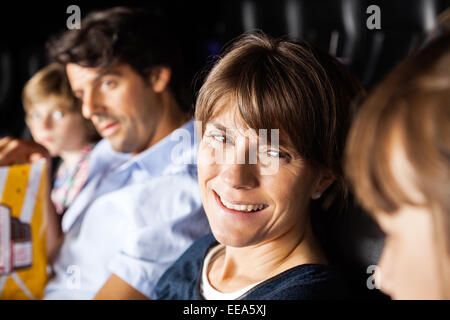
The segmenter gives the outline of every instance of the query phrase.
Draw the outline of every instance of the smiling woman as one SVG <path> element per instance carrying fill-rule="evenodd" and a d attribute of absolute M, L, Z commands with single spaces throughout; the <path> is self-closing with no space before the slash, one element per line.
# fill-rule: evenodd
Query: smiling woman
<path fill-rule="evenodd" d="M 195 242 L 163 276 L 156 287 L 159 299 L 306 299 L 345 298 L 351 295 L 344 280 L 328 260 L 312 228 L 311 215 L 317 213 L 312 210 L 311 202 L 320 202 L 318 206 L 324 211 L 344 206 L 347 190 L 342 175 L 341 163 L 342 151 L 352 115 L 349 102 L 360 90 L 359 82 L 333 58 L 306 44 L 271 38 L 261 33 L 245 35 L 236 41 L 212 69 L 199 93 L 196 104 L 196 119 L 202 123 L 198 160 L 198 178 L 203 204 L 213 233 Z M 271 132 L 270 139 L 262 133 Z"/>

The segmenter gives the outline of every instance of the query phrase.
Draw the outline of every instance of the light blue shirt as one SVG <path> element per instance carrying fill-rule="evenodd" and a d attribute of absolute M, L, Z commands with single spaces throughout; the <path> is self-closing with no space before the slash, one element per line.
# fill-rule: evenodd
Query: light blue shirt
<path fill-rule="evenodd" d="M 65 238 L 53 264 L 55 277 L 50 280 L 45 291 L 45 299 L 91 299 L 113 273 L 148 297 L 155 298 L 154 289 L 157 282 L 166 269 L 185 251 L 194 240 L 209 232 L 209 226 L 202 206 L 197 178 L 196 156 L 198 145 L 194 132 L 194 122 L 190 121 L 150 148 L 133 157 L 129 154 L 118 153 L 113 150 L 107 140 L 102 140 L 91 153 L 90 171 L 86 185 L 63 216 L 62 225 Z"/>

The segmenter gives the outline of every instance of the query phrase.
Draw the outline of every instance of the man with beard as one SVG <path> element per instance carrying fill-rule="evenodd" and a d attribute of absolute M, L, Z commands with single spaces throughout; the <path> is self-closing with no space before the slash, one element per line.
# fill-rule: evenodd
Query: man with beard
<path fill-rule="evenodd" d="M 194 126 L 188 111 L 182 79 L 180 56 L 173 37 L 162 18 L 144 11 L 119 7 L 89 14 L 81 23 L 82 29 L 68 31 L 48 42 L 49 57 L 63 67 L 74 93 L 82 102 L 82 115 L 92 121 L 103 139 L 92 152 L 90 170 L 86 184 L 76 200 L 65 213 L 60 224 L 50 217 L 49 226 L 59 227 L 60 232 L 52 232 L 50 243 L 56 243 L 63 235 L 64 239 L 56 252 L 52 264 L 54 274 L 45 290 L 45 299 L 137 299 L 154 297 L 154 287 L 162 274 L 194 240 L 208 232 L 209 228 L 202 207 L 197 181 L 195 160 L 197 144 L 194 134 Z M 38 146 L 9 138 L 0 142 L 0 164 L 10 163 L 20 155 L 30 159 L 44 153 Z M 189 142 L 187 147 L 180 148 L 180 137 Z"/>

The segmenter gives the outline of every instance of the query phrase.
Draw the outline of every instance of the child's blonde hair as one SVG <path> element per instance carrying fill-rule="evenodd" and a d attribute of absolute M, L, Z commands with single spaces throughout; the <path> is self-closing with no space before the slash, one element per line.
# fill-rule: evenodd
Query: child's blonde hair
<path fill-rule="evenodd" d="M 64 72 L 58 64 L 54 63 L 45 67 L 36 73 L 25 85 L 22 92 L 22 101 L 25 112 L 28 113 L 35 104 L 46 100 L 52 97 L 57 99 L 59 108 L 63 111 L 77 113 L 81 113 L 81 101 L 74 96 L 67 78 Z M 99 137 L 97 132 L 91 121 L 84 119 L 84 123 L 87 133 L 87 137 L 90 142 L 96 141 Z"/>
<path fill-rule="evenodd" d="M 350 133 L 346 149 L 346 173 L 353 183 L 356 195 L 365 208 L 372 212 L 382 212 L 393 215 L 402 205 L 427 206 L 433 215 L 437 245 L 442 251 L 443 260 L 450 257 L 450 80 L 450 31 L 441 37 L 434 40 L 426 47 L 399 65 L 374 91 L 364 103 L 359 112 Z M 414 185 L 425 198 L 426 203 L 418 203 L 400 186 L 390 165 L 392 154 L 392 138 L 396 133 L 400 133 L 402 147 L 414 171 Z"/>

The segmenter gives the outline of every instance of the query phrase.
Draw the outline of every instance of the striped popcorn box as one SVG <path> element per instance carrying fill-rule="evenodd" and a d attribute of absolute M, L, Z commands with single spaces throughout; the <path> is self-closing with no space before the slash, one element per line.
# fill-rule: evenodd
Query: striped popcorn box
<path fill-rule="evenodd" d="M 5 167 L 0 167 L 0 299 L 39 299 L 43 297 L 43 292 L 47 279 L 47 263 L 45 242 L 46 212 L 47 191 L 46 187 L 45 160 L 43 159 L 32 164 L 16 165 Z"/>

